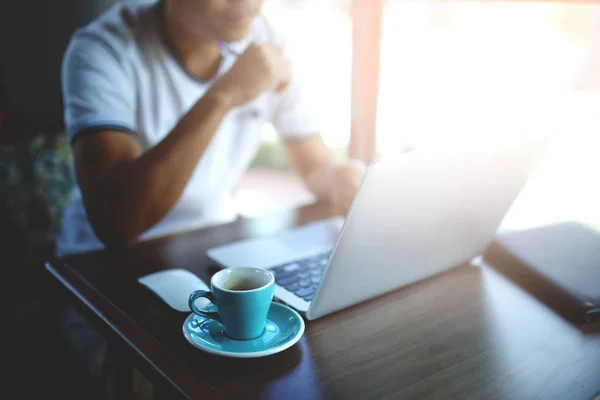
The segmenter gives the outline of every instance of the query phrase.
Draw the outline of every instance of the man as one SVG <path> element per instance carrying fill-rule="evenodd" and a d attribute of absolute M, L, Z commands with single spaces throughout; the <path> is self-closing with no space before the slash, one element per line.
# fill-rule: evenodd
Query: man
<path fill-rule="evenodd" d="M 260 142 L 260 126 L 271 121 L 284 142 L 291 164 L 317 198 L 330 201 L 339 213 L 346 212 L 364 175 L 364 164 L 357 162 L 335 165 L 320 137 L 314 106 L 304 91 L 306 79 L 297 70 L 283 39 L 260 13 L 261 0 L 165 0 L 159 3 L 133 6 L 118 5 L 74 34 L 64 58 L 62 75 L 66 126 L 72 142 L 78 186 L 71 203 L 66 207 L 62 230 L 57 242 L 58 254 L 65 255 L 95 250 L 104 246 L 125 247 L 137 241 L 227 221 L 234 217 L 229 203 L 235 187 L 255 155 Z M 119 387 L 109 376 L 119 374 L 107 364 L 106 342 L 71 309 L 64 316 L 67 336 L 75 353 L 85 358 L 93 375 L 108 381 L 107 389 Z"/>
<path fill-rule="evenodd" d="M 72 202 L 66 207 L 63 228 L 58 240 L 58 255 L 90 251 L 106 246 L 125 247 L 137 241 L 231 220 L 234 216 L 229 206 L 234 189 L 256 153 L 260 140 L 260 126 L 271 121 L 285 145 L 290 162 L 308 188 L 320 199 L 330 201 L 339 213 L 346 213 L 364 174 L 365 166 L 357 161 L 335 165 L 320 136 L 313 102 L 305 93 L 306 78 L 296 69 L 284 40 L 260 12 L 262 0 L 165 0 L 157 4 L 115 7 L 74 35 L 65 55 L 62 74 L 66 125 L 72 141 L 78 186 Z"/>

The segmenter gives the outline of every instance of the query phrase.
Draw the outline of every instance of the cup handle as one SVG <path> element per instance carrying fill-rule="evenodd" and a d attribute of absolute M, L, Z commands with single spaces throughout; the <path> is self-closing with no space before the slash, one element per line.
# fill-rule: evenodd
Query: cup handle
<path fill-rule="evenodd" d="M 188 300 L 188 304 L 191 310 L 196 314 L 202 316 L 206 318 L 213 319 L 219 321 L 221 321 L 217 311 L 207 311 L 199 309 L 194 304 L 197 299 L 202 297 L 207 298 L 210 302 L 216 306 L 216 300 L 212 292 L 203 290 L 197 290 L 192 292 Z"/>

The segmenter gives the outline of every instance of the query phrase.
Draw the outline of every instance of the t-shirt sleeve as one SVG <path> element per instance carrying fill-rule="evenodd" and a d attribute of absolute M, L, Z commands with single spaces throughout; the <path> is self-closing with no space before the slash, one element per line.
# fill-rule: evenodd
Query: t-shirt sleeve
<path fill-rule="evenodd" d="M 316 89 L 313 81 L 311 82 L 309 74 L 310 70 L 305 57 L 302 57 L 302 52 L 289 41 L 285 40 L 282 44 L 284 54 L 290 64 L 292 78 L 290 84 L 282 94 L 278 96 L 278 100 L 274 112 L 272 122 L 275 129 L 283 140 L 292 140 L 299 139 L 319 134 L 321 129 L 320 116 L 318 110 L 318 102 L 316 98 Z"/>
<path fill-rule="evenodd" d="M 132 78 L 122 63 L 123 51 L 93 35 L 76 34 L 71 41 L 64 56 L 62 67 L 62 87 L 65 112 L 65 124 L 71 143 L 75 137 L 83 132 L 104 129 L 118 130 L 132 133 L 136 132 L 135 113 L 135 92 Z"/>

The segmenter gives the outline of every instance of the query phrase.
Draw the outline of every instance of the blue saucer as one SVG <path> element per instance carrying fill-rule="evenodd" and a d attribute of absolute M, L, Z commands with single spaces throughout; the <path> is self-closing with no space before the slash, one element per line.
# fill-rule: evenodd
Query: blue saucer
<path fill-rule="evenodd" d="M 220 322 L 194 314 L 187 317 L 183 325 L 183 333 L 188 342 L 197 348 L 206 352 L 227 357 L 242 358 L 251 358 L 268 356 L 282 351 L 292 346 L 302 337 L 305 328 L 304 321 L 297 312 L 288 307 L 278 303 L 272 303 L 268 313 L 264 333 L 259 338 L 248 340 L 235 340 L 228 337 L 224 334 L 222 326 Z"/>

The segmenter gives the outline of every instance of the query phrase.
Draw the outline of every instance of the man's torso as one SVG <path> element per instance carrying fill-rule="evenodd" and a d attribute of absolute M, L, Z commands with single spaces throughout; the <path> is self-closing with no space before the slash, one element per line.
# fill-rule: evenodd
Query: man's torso
<path fill-rule="evenodd" d="M 76 33 L 73 40 L 82 36 L 101 41 L 113 51 L 120 52 L 121 59 L 135 90 L 136 134 L 143 151 L 147 151 L 165 138 L 187 111 L 201 98 L 214 82 L 235 63 L 235 57 L 224 53 L 217 77 L 207 82 L 197 80 L 186 72 L 171 49 L 157 5 L 145 6 L 121 6 L 113 8 L 89 25 Z M 231 198 L 239 181 L 254 157 L 259 147 L 262 127 L 271 119 L 277 99 L 273 93 L 265 93 L 250 103 L 232 110 L 223 120 L 175 206 L 159 223 L 141 235 L 142 240 L 228 221 L 236 217 L 231 205 Z M 65 209 L 63 228 L 58 241 L 58 255 L 94 250 L 102 247 L 89 225 L 78 187 L 74 193 L 72 201 Z M 272 30 L 264 18 L 258 16 L 247 39 L 231 45 L 241 52 L 250 41 L 275 41 Z"/>

